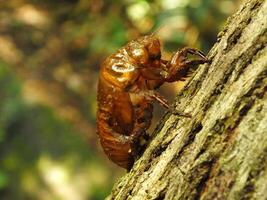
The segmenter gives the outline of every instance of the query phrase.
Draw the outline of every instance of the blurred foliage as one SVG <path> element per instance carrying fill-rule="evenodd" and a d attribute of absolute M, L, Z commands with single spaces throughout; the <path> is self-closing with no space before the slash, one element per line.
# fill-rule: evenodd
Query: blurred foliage
<path fill-rule="evenodd" d="M 118 0 L 114 1 L 108 0 L 91 1 L 87 0 L 49 0 L 45 1 L 31 0 L 12 0 L 0 1 L 0 134 L 0 198 L 10 200 L 37 199 L 44 200 L 59 199 L 68 200 L 103 199 L 109 192 L 115 180 L 124 172 L 106 159 L 99 145 L 95 131 L 96 93 L 97 77 L 100 64 L 104 57 L 138 36 L 155 31 L 164 46 L 164 52 L 163 56 L 168 57 L 174 51 L 184 46 L 192 46 L 208 52 L 216 40 L 216 36 L 228 16 L 237 8 L 239 1 L 229 0 L 214 1 L 210 0 Z M 165 87 L 165 93 L 174 93 L 176 85 Z"/>

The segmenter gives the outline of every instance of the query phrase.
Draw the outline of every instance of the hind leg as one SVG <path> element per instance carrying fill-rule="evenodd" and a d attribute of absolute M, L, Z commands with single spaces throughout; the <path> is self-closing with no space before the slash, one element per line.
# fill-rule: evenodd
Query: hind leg
<path fill-rule="evenodd" d="M 134 112 L 135 114 L 134 119 L 135 117 L 135 123 L 133 131 L 131 135 L 130 135 L 132 147 L 131 149 L 133 157 L 136 159 L 134 160 L 138 159 L 143 152 L 149 139 L 149 136 L 146 131 L 149 127 L 151 124 L 152 117 L 153 105 L 147 101 L 143 101 L 143 102 L 135 106 Z"/>

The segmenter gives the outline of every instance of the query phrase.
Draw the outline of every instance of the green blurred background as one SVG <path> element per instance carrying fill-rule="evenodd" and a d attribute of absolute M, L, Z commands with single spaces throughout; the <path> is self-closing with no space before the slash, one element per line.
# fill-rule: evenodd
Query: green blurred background
<path fill-rule="evenodd" d="M 227 17 L 237 9 L 241 1 L 235 0 L 158 0 L 154 1 L 134 0 L 100 0 L 96 1 L 84 0 L 48 0 L 44 1 L 32 0 L 0 0 L 0 200 L 83 200 L 87 199 L 101 200 L 109 193 L 114 182 L 126 172 L 110 162 L 104 155 L 99 145 L 95 129 L 97 77 L 101 60 L 132 39 L 144 34 L 157 30 L 157 34 L 164 46 L 164 57 L 169 57 L 173 51 L 184 46 L 196 47 L 207 53 L 216 41 L 216 35 L 225 23 Z M 174 84 L 164 87 L 163 94 L 173 95 L 180 85 Z M 159 117 L 163 112 L 158 110 Z"/>

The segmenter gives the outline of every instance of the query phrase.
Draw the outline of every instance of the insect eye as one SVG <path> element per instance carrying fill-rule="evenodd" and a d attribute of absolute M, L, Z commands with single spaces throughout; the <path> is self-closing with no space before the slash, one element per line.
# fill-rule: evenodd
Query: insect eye
<path fill-rule="evenodd" d="M 149 57 L 150 57 L 154 59 L 160 59 L 161 55 L 160 48 L 160 44 L 159 39 L 158 41 L 157 39 L 152 41 L 147 45 L 147 49 L 149 53 Z"/>
<path fill-rule="evenodd" d="M 131 52 L 131 57 L 135 59 L 138 63 L 143 64 L 145 64 L 148 60 L 148 54 L 146 50 L 137 48 L 138 49 L 133 49 Z"/>

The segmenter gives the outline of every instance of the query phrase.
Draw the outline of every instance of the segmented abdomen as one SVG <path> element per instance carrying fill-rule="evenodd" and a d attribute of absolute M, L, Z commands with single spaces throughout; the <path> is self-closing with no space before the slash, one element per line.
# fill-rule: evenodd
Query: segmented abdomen
<path fill-rule="evenodd" d="M 133 157 L 131 154 L 131 142 L 123 137 L 128 137 L 126 136 L 121 135 L 117 133 L 107 124 L 106 120 L 101 119 L 101 115 L 103 114 L 99 114 L 98 117 L 98 124 L 97 122 L 98 130 L 98 134 L 100 138 L 100 142 L 105 152 L 109 158 L 111 160 L 117 164 L 118 165 L 126 169 L 130 169 L 134 161 Z"/>
<path fill-rule="evenodd" d="M 130 136 L 133 130 L 133 108 L 128 93 L 116 90 L 111 86 L 104 79 L 100 79 L 98 87 L 98 103 L 97 124 L 97 128 L 100 141 L 105 153 L 108 155 L 109 159 L 117 164 L 122 167 L 128 169 L 132 166 L 134 160 L 131 151 L 131 143 Z"/>

